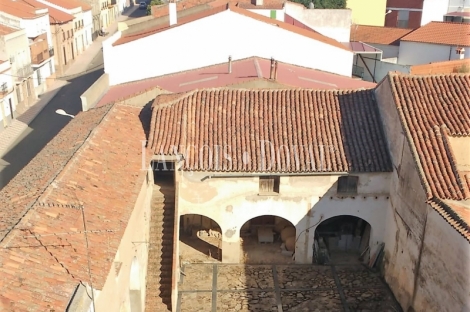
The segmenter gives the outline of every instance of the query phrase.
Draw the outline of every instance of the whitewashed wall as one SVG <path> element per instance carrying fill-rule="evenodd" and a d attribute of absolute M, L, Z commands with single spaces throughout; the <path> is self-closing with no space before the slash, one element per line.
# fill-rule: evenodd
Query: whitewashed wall
<path fill-rule="evenodd" d="M 226 62 L 229 56 L 234 60 L 255 56 L 267 58 L 273 57 L 280 61 L 297 65 L 321 70 L 351 77 L 353 53 L 349 51 L 318 41 L 309 38 L 231 11 L 225 11 L 217 14 L 121 45 L 113 47 L 109 44 L 103 44 L 105 72 L 109 74 L 111 85 L 123 83 L 201 67 Z M 137 62 L 129 59 L 129 55 L 139 55 L 145 51 L 158 51 L 150 60 Z M 311 57 L 313 53 L 316 57 Z"/>
<path fill-rule="evenodd" d="M 356 63 L 356 56 L 355 59 L 354 64 L 363 68 L 364 72 L 363 80 L 373 82 L 372 76 L 373 74 L 375 78 L 375 82 L 379 82 L 391 71 L 395 71 L 408 74 L 410 73 L 411 69 L 409 65 L 404 65 L 381 61 L 375 61 L 374 59 L 370 59 L 374 57 L 372 54 L 369 59 L 367 55 L 362 57 L 364 59 L 358 58 Z M 368 72 L 364 63 L 365 62 L 372 74 L 372 75 Z"/>
<path fill-rule="evenodd" d="M 90 10 L 83 12 L 83 14 L 84 32 L 85 36 L 85 46 L 88 47 L 92 42 L 93 25 L 93 21 L 92 10 Z"/>
<path fill-rule="evenodd" d="M 447 0 L 425 0 L 424 2 L 423 0 L 423 5 L 421 21 L 421 26 L 425 25 L 432 21 L 443 21 L 443 17 L 447 12 L 448 5 L 449 1 Z"/>
<path fill-rule="evenodd" d="M 26 31 L 26 33 L 29 38 L 33 38 L 38 36 L 46 32 L 47 36 L 48 46 L 51 47 L 53 46 L 51 33 L 50 29 L 49 16 L 48 14 L 44 15 L 44 16 L 33 19 L 21 19 L 21 25 Z"/>
<path fill-rule="evenodd" d="M 374 47 L 382 51 L 382 59 L 390 58 L 394 58 L 398 57 L 399 53 L 399 46 L 389 45 L 380 44 L 372 43 L 365 42 L 365 43 Z"/>
<path fill-rule="evenodd" d="M 350 42 L 350 32 L 352 21 L 352 11 L 348 9 L 342 10 L 314 9 L 308 9 L 296 3 L 286 2 L 285 7 L 286 14 L 297 20 L 307 26 L 324 35 L 334 39 L 340 42 Z"/>
<path fill-rule="evenodd" d="M 459 59 L 459 55 L 456 54 L 456 46 L 441 45 L 437 44 L 419 43 L 415 42 L 401 41 L 399 51 L 398 63 L 404 65 L 415 65 L 426 64 L 434 62 L 453 60 Z M 470 58 L 470 45 L 465 48 L 465 58 Z"/>
<path fill-rule="evenodd" d="M 256 13 L 263 16 L 270 17 L 271 17 L 271 11 L 276 11 L 276 20 L 283 21 L 284 21 L 284 9 L 278 10 L 257 9 L 251 9 L 247 11 L 250 11 Z"/>
<path fill-rule="evenodd" d="M 271 215 L 281 217 L 289 221 L 296 227 L 298 239 L 296 245 L 296 263 L 312 263 L 314 238 L 315 230 L 319 223 L 332 217 L 342 215 L 349 215 L 361 218 L 368 222 L 372 228 L 370 242 L 371 250 L 375 251 L 377 247 L 384 239 L 385 220 L 388 203 L 389 173 L 365 174 L 359 174 L 358 195 L 354 197 L 340 198 L 336 196 L 336 184 L 338 176 L 327 176 L 281 177 L 279 195 L 273 196 L 259 196 L 259 181 L 258 177 L 238 178 L 217 178 L 200 181 L 206 174 L 192 173 L 185 173 L 179 185 L 178 209 L 179 215 L 194 214 L 202 215 L 210 218 L 217 222 L 222 231 L 222 254 L 224 262 L 238 262 L 240 258 L 240 229 L 247 221 L 258 216 Z"/>

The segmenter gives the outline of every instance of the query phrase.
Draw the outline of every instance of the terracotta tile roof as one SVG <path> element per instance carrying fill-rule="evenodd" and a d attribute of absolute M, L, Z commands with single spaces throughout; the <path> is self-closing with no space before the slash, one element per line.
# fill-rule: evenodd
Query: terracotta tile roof
<path fill-rule="evenodd" d="M 40 9 L 28 4 L 24 1 L 2 0 L 0 0 L 0 5 L 1 11 L 14 16 L 24 19 L 32 19 L 37 18 L 43 16 L 48 13 L 36 14 L 36 10 L 45 8 L 44 4 Z"/>
<path fill-rule="evenodd" d="M 206 4 L 210 4 L 212 7 L 230 3 L 233 5 L 238 6 L 244 9 L 268 9 L 279 10 L 283 9 L 285 1 L 283 0 L 264 0 L 263 6 L 256 6 L 252 0 L 223 0 L 225 1 L 217 0 L 182 0 L 177 2 L 177 11 L 186 10 L 198 6 Z M 167 16 L 169 11 L 168 4 L 164 4 L 156 7 L 152 9 L 152 16 L 156 17 L 160 17 Z"/>
<path fill-rule="evenodd" d="M 470 201 L 443 201 L 439 199 L 435 198 L 431 200 L 430 199 L 429 204 L 454 228 L 465 238 L 470 242 Z"/>
<path fill-rule="evenodd" d="M 27 3 L 37 8 L 47 8 L 49 13 L 49 18 L 50 24 L 60 24 L 68 22 L 73 20 L 74 16 L 67 13 L 59 10 L 53 7 L 35 0 L 27 0 Z"/>
<path fill-rule="evenodd" d="M 198 171 L 269 172 L 379 172 L 391 171 L 391 166 L 378 112 L 372 90 L 358 91 L 319 91 L 304 89 L 272 90 L 214 89 L 204 89 L 181 94 L 179 97 L 173 95 L 161 95 L 154 100 L 149 145 L 155 154 L 173 155 L 184 154 L 184 169 Z M 272 151 L 269 145 L 262 145 L 263 140 L 271 143 Z M 227 154 L 231 161 L 221 156 Z M 269 165 L 274 157 L 273 167 Z M 263 147 L 266 153 L 263 157 Z"/>
<path fill-rule="evenodd" d="M 146 138 L 139 113 L 142 109 L 118 105 L 107 106 L 79 114 L 0 192 L 1 222 L 2 237 L 0 259 L 0 271 L 6 278 L 0 279 L 0 311 L 2 302 L 11 311 L 64 311 L 78 283 L 90 283 L 87 268 L 87 252 L 84 240 L 81 212 L 78 206 L 79 201 L 84 207 L 87 225 L 93 285 L 96 289 L 101 289 L 109 272 L 139 191 L 145 179 L 145 173 L 141 169 L 141 140 Z M 113 149 L 108 145 L 112 141 Z M 145 120 L 150 121 L 150 114 Z M 5 232 L 15 226 L 13 230 Z"/>
<path fill-rule="evenodd" d="M 177 93 L 189 91 L 202 88 L 211 88 L 226 87 L 242 84 L 252 84 L 248 88 L 256 88 L 255 86 L 260 79 L 269 79 L 270 73 L 270 60 L 258 57 L 250 57 L 250 58 L 232 61 L 232 72 L 229 74 L 227 70 L 227 63 L 218 64 L 200 68 L 119 85 L 113 86 L 107 91 L 97 104 L 98 106 L 126 99 L 128 96 L 132 96 L 138 93 L 142 93 L 150 89 L 158 87 L 168 91 Z M 372 88 L 377 84 L 357 79 L 347 77 L 312 69 L 281 62 L 278 62 L 277 78 L 276 82 L 282 84 L 287 87 L 306 88 L 322 90 Z"/>
<path fill-rule="evenodd" d="M 351 41 L 358 41 L 367 43 L 371 43 L 387 45 L 399 45 L 400 39 L 413 31 L 413 29 L 407 29 L 391 27 L 372 26 L 364 25 L 358 25 L 353 24 L 351 27 L 350 38 Z"/>
<path fill-rule="evenodd" d="M 470 74 L 455 74 L 424 76 L 410 76 L 398 74 L 391 74 L 390 79 L 393 93 L 400 117 L 409 140 L 417 163 L 428 198 L 435 198 L 461 200 L 470 198 L 470 173 L 459 172 L 448 138 L 458 136 L 470 136 Z"/>
<path fill-rule="evenodd" d="M 344 50 L 350 51 L 347 47 L 335 40 L 325 36 L 315 31 L 301 28 L 284 22 L 275 20 L 230 4 L 226 4 L 215 8 L 210 9 L 190 15 L 178 20 L 178 24 L 170 26 L 166 22 L 159 26 L 143 31 L 143 32 L 122 37 L 112 44 L 115 46 L 137 40 L 165 30 L 183 25 L 202 18 L 206 17 L 228 10 L 254 19 L 292 32 L 318 41 L 331 45 Z"/>
<path fill-rule="evenodd" d="M 81 7 L 83 11 L 87 11 L 91 10 L 91 6 L 88 3 L 77 0 L 44 0 L 47 2 L 61 7 L 68 10 L 78 8 L 76 7 Z"/>
<path fill-rule="evenodd" d="M 466 23 L 437 22 L 436 22 L 430 22 L 400 39 L 403 41 L 418 42 L 436 44 L 451 45 L 470 46 L 470 24 Z"/>
<path fill-rule="evenodd" d="M 15 29 L 4 25 L 0 24 L 0 34 L 1 36 L 16 32 L 17 31 L 19 31 L 19 29 Z"/>

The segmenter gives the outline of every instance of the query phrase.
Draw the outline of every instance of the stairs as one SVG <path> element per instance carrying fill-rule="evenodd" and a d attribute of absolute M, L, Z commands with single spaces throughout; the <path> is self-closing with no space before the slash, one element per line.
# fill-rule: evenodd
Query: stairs
<path fill-rule="evenodd" d="M 173 180 L 167 181 L 156 181 L 154 186 L 151 210 L 150 230 L 148 263 L 145 312 L 162 312 L 171 311 L 171 300 L 173 249 L 174 230 L 175 194 Z"/>

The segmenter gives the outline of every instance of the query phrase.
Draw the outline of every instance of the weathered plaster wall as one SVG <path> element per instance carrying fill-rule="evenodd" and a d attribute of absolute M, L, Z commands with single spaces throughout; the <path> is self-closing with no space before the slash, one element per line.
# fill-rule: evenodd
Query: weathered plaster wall
<path fill-rule="evenodd" d="M 390 193 L 390 203 L 387 214 L 384 265 L 385 278 L 405 312 L 411 306 L 422 238 L 426 216 L 426 198 L 409 145 L 406 140 L 392 95 L 389 82 L 385 80 L 376 90 L 376 95 L 379 108 L 384 123 L 384 127 L 392 159 L 394 170 L 391 180 Z"/>
<path fill-rule="evenodd" d="M 444 218 L 435 211 L 432 207 L 428 206 L 428 210 L 423 250 L 421 257 L 421 262 L 414 306 L 415 311 L 436 311 L 441 312 L 470 311 L 470 245 L 468 241 L 446 222 Z"/>
<path fill-rule="evenodd" d="M 421 183 L 416 165 L 399 119 L 398 113 L 392 97 L 388 80 L 384 80 L 376 89 L 376 95 L 390 149 L 394 171 L 391 177 L 390 198 L 390 204 L 388 208 L 385 232 L 385 243 L 384 270 L 385 278 L 403 309 L 408 312 L 411 307 L 415 311 L 468 311 L 470 296 L 469 266 L 470 260 L 470 246 L 466 240 L 426 203 L 427 198 Z"/>
<path fill-rule="evenodd" d="M 152 170 L 148 170 L 148 178 L 143 184 L 121 241 L 112 266 L 108 274 L 107 280 L 96 301 L 96 311 L 120 311 L 121 308 L 125 308 L 124 311 L 140 311 L 136 307 L 145 307 L 145 294 L 148 252 L 148 245 L 140 242 L 148 241 L 149 233 L 150 208 L 151 204 L 153 180 Z M 120 262 L 119 274 L 116 274 L 116 268 Z"/>
<path fill-rule="evenodd" d="M 221 228 L 222 234 L 222 262 L 238 263 L 240 259 L 240 229 L 249 220 L 256 217 L 266 215 L 272 215 L 284 218 L 296 226 L 298 238 L 296 248 L 296 262 L 301 263 L 312 263 L 314 234 L 319 222 L 338 215 L 350 215 L 359 217 L 371 224 L 372 229 L 370 244 L 373 251 L 384 239 L 385 215 L 388 204 L 389 173 L 365 174 L 359 175 L 358 195 L 354 197 L 343 198 L 337 197 L 336 190 L 337 176 L 324 175 L 320 176 L 282 176 L 280 180 L 280 193 L 276 195 L 259 195 L 259 177 L 229 177 L 208 179 L 200 181 L 208 174 L 185 172 L 179 185 L 179 200 L 178 204 L 179 216 L 189 214 L 197 214 L 212 218 Z"/>

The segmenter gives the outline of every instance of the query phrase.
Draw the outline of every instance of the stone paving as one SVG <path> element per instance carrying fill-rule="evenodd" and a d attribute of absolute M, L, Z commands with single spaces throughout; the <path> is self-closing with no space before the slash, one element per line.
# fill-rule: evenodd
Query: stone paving
<path fill-rule="evenodd" d="M 182 270 L 183 274 L 179 286 L 179 292 L 177 312 L 208 312 L 229 311 L 252 312 L 256 311 L 297 312 L 402 312 L 389 289 L 376 272 L 375 274 L 362 265 L 334 265 L 330 266 L 308 265 L 255 265 L 217 264 L 203 264 L 195 263 L 183 265 Z"/>

